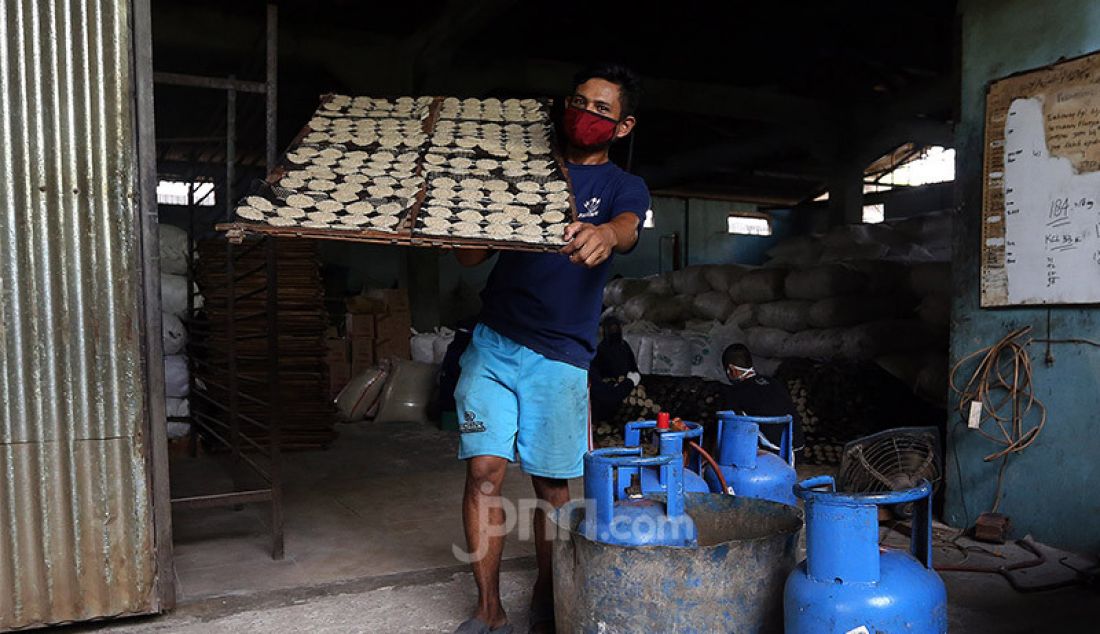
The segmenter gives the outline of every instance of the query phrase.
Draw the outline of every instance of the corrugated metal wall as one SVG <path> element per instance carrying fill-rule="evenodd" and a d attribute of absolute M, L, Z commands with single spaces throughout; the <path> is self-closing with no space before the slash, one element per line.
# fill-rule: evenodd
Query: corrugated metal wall
<path fill-rule="evenodd" d="M 149 611 L 156 604 L 150 505 L 145 457 L 143 379 L 139 330 L 140 275 L 135 214 L 134 110 L 131 61 L 130 2 L 115 0 L 4 0 L 0 5 L 0 629 Z"/>

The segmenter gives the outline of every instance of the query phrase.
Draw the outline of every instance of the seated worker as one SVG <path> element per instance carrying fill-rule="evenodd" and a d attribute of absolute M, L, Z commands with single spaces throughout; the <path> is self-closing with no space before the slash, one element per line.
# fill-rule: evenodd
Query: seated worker
<path fill-rule="evenodd" d="M 601 324 L 602 336 L 589 370 L 591 415 L 594 422 L 606 421 L 612 418 L 623 402 L 640 382 L 640 376 L 632 349 L 623 339 L 621 322 L 616 317 L 608 317 Z"/>
<path fill-rule="evenodd" d="M 590 369 L 595 370 L 602 378 L 619 378 L 639 370 L 632 350 L 623 338 L 621 321 L 617 318 L 612 316 L 604 319 L 601 325 L 602 337 L 597 347 Z"/>
<path fill-rule="evenodd" d="M 733 410 L 749 416 L 769 417 L 790 415 L 793 419 L 793 448 L 797 455 L 803 449 L 804 441 L 800 419 L 795 406 L 785 385 L 773 378 L 758 374 L 755 370 L 752 355 L 748 348 L 742 344 L 732 344 L 725 349 L 722 356 L 722 361 L 726 374 L 732 383 L 722 391 L 720 410 Z M 781 426 L 769 425 L 760 427 L 766 440 L 776 447 L 780 445 L 782 433 Z"/>

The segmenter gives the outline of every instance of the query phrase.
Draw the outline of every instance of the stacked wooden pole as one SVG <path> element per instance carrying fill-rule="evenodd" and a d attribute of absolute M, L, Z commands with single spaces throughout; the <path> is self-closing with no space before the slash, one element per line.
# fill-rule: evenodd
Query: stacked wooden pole
<path fill-rule="evenodd" d="M 204 310 L 208 331 L 204 337 L 205 358 L 196 365 L 197 378 L 212 401 L 221 404 L 219 415 L 230 416 L 229 407 L 236 410 L 241 433 L 265 445 L 268 431 L 271 356 L 267 334 L 274 328 L 278 335 L 278 378 L 280 443 L 283 449 L 307 449 L 325 447 L 336 437 L 334 408 L 330 399 L 325 352 L 325 331 L 330 321 L 323 302 L 324 294 L 316 243 L 310 240 L 278 239 L 275 263 L 277 283 L 277 310 L 268 310 L 267 249 L 255 239 L 233 247 L 232 280 L 227 260 L 228 252 L 225 240 L 217 239 L 200 243 L 196 279 L 206 299 Z M 237 381 L 230 381 L 231 370 L 235 369 Z M 230 288 L 233 292 L 233 302 L 229 301 Z"/>

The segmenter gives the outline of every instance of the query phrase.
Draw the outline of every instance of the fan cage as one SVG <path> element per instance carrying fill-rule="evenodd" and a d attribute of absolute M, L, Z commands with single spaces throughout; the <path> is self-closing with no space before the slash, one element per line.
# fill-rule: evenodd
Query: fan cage
<path fill-rule="evenodd" d="M 934 428 L 903 428 L 888 430 L 851 442 L 845 447 L 837 479 L 841 491 L 871 493 L 901 490 L 915 486 L 922 480 L 928 480 L 937 492 L 942 484 L 942 462 L 938 431 Z"/>

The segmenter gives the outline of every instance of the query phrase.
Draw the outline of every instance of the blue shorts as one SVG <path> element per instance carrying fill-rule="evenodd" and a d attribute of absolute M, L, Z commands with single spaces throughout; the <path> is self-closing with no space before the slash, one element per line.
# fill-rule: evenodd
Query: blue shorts
<path fill-rule="evenodd" d="M 586 370 L 562 362 L 551 360 L 503 336 L 482 324 L 477 324 L 467 349 L 460 360 L 461 374 L 455 391 L 460 433 L 459 459 L 490 455 L 515 461 L 517 455 L 524 471 L 531 475 L 563 479 L 578 477 L 583 474 L 583 457 L 588 448 L 588 387 Z"/>

